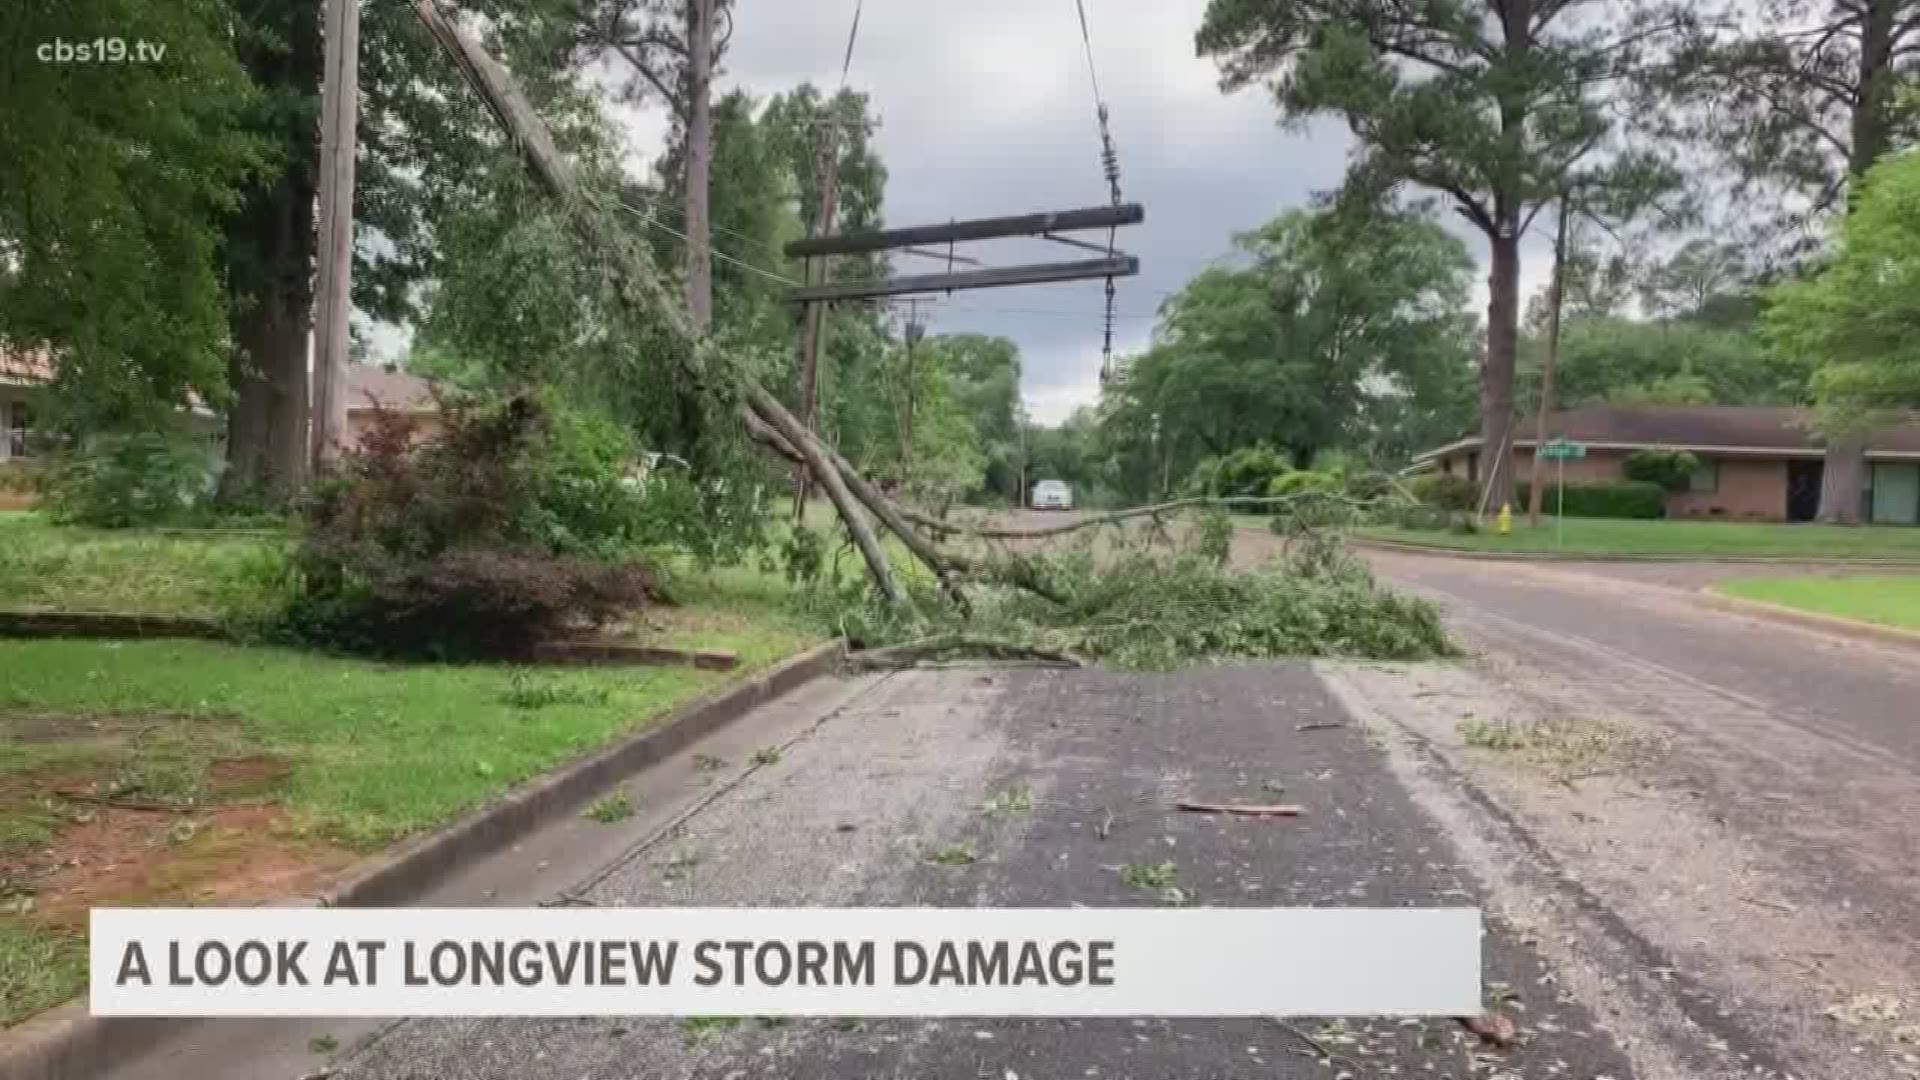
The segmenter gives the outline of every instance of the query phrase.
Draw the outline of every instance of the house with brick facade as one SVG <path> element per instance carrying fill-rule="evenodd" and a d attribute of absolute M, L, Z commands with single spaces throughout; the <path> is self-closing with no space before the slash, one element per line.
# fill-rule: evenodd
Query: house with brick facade
<path fill-rule="evenodd" d="M 1551 415 L 1547 426 L 1548 440 L 1563 439 L 1585 445 L 1586 457 L 1564 462 L 1567 482 L 1621 480 L 1626 457 L 1638 449 L 1683 450 L 1693 454 L 1700 464 L 1686 488 L 1667 495 L 1668 517 L 1769 521 L 1811 521 L 1817 514 L 1824 467 L 1824 446 L 1807 409 L 1715 406 L 1593 406 L 1572 408 Z M 1920 525 L 1920 416 L 1877 431 L 1867 446 L 1868 474 L 1861 520 L 1881 524 Z M 1476 436 L 1419 453 L 1414 468 L 1481 480 L 1485 448 Z M 1510 450 L 1515 478 L 1523 483 L 1530 474 L 1535 444 L 1532 418 L 1519 424 Z"/>
<path fill-rule="evenodd" d="M 53 365 L 45 353 L 7 352 L 0 349 L 0 509 L 28 508 L 35 501 L 31 477 L 35 462 L 48 449 L 36 426 L 39 394 L 53 376 Z M 437 428 L 438 408 L 430 382 L 390 366 L 353 363 L 348 364 L 348 433 L 352 444 L 357 446 L 379 409 L 406 415 L 418 435 L 425 436 Z M 193 426 L 206 438 L 210 457 L 216 462 L 224 459 L 224 423 L 210 409 L 194 406 Z"/>

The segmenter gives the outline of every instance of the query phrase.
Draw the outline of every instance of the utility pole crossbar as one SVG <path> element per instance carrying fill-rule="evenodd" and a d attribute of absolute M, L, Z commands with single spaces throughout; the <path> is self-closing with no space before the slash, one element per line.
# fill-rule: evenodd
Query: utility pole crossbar
<path fill-rule="evenodd" d="M 1144 221 L 1144 207 L 1136 202 L 1119 205 L 952 222 L 942 224 L 798 239 L 785 245 L 784 252 L 789 259 L 893 250 L 909 247 L 1074 231 L 1138 224 Z"/>
<path fill-rule="evenodd" d="M 799 303 L 864 299 L 920 293 L 934 293 L 1065 281 L 1132 276 L 1139 272 L 1139 259 L 1130 256 L 1118 258 L 994 268 L 946 274 L 919 275 L 893 278 L 878 282 L 844 282 L 790 289 L 785 294 L 785 301 Z"/>

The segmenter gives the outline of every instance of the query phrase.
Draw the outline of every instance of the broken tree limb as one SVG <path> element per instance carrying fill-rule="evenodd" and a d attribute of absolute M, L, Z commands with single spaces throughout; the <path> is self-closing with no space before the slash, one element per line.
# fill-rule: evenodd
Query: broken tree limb
<path fill-rule="evenodd" d="M 942 635 L 893 646 L 851 653 L 846 659 L 849 665 L 861 670 L 894 669 L 909 667 L 920 661 L 962 653 L 998 660 L 1033 660 L 1069 667 L 1085 667 L 1085 660 L 1068 652 L 1032 646 L 1009 640 L 962 635 Z"/>
<path fill-rule="evenodd" d="M 1357 507 L 1369 506 L 1368 502 L 1326 492 L 1298 492 L 1292 495 L 1251 497 L 1191 497 L 1158 504 L 1102 513 L 1058 525 L 1036 528 L 1001 528 L 977 526 L 938 519 L 904 506 L 900 508 L 902 516 L 913 523 L 936 533 L 965 535 L 986 539 L 1043 539 L 1140 517 L 1155 517 L 1176 510 L 1200 506 L 1283 505 L 1317 499 L 1341 502 Z"/>
<path fill-rule="evenodd" d="M 588 247 L 607 258 L 621 303 L 642 318 L 664 320 L 667 329 L 685 345 L 679 361 L 696 386 L 706 387 L 713 367 L 722 365 L 740 387 L 747 408 L 782 437 L 815 472 L 861 551 L 876 586 L 890 602 L 905 601 L 870 525 L 854 510 L 854 499 L 840 473 L 828 465 L 825 448 L 770 394 L 716 348 L 687 311 L 674 301 L 653 269 L 648 255 L 608 225 L 604 212 L 581 187 L 569 163 L 558 153 L 549 131 L 513 79 L 482 47 L 451 21 L 436 0 L 415 0 L 415 13 L 512 138 L 537 179 L 561 202 L 573 230 Z"/>
<path fill-rule="evenodd" d="M 788 441 L 750 410 L 742 410 L 742 416 L 749 438 L 789 461 L 798 464 L 804 464 L 804 458 Z"/>

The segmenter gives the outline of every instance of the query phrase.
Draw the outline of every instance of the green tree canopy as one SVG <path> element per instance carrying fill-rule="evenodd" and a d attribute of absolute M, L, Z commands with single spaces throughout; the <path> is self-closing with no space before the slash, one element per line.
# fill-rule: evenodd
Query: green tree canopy
<path fill-rule="evenodd" d="M 1116 428 L 1153 442 L 1164 473 L 1183 478 L 1197 461 L 1257 443 L 1282 447 L 1304 468 L 1324 448 L 1369 446 L 1372 419 L 1390 415 L 1436 393 L 1456 401 L 1461 377 L 1470 370 L 1471 321 L 1464 312 L 1472 264 L 1462 244 L 1429 221 L 1414 216 L 1292 211 L 1235 242 L 1252 264 L 1241 269 L 1213 268 L 1193 279 L 1164 305 L 1151 349 L 1133 360 L 1116 394 Z"/>
<path fill-rule="evenodd" d="M 1815 276 L 1775 287 L 1763 317 L 1764 334 L 1770 347 L 1787 362 L 1806 357 L 1838 357 L 1822 366 L 1812 380 L 1821 412 L 1833 430 L 1861 430 L 1889 412 L 1920 407 L 1920 153 L 1908 153 L 1887 160 L 1867 174 L 1852 210 L 1840 224 L 1833 260 Z"/>
<path fill-rule="evenodd" d="M 186 404 L 189 391 L 215 403 L 224 400 L 228 327 L 220 254 L 222 223 L 245 187 L 266 171 L 272 149 L 250 134 L 244 120 L 258 97 L 234 54 L 230 33 L 237 13 L 220 0 L 77 0 L 69 3 L 15 5 L 0 23 L 0 78 L 7 116 L 0 124 L 0 348 L 50 348 L 57 359 L 62 410 L 75 430 L 153 426 Z M 62 62 L 35 54 L 61 43 L 91 47 L 100 39 L 160 44 L 166 51 L 146 62 Z"/>
<path fill-rule="evenodd" d="M 1490 250 L 1487 340 L 1482 372 L 1481 435 L 1491 445 L 1504 444 L 1514 418 L 1513 381 L 1519 318 L 1520 241 L 1542 208 L 1576 189 L 1587 209 L 1615 220 L 1677 186 L 1677 174 L 1660 156 L 1629 148 L 1617 138 L 1610 103 L 1692 16 L 1691 5 L 1645 0 L 1211 0 L 1196 39 L 1200 53 L 1218 58 L 1228 90 L 1263 81 L 1289 120 L 1328 115 L 1344 119 L 1356 140 L 1347 190 L 1370 201 L 1406 182 L 1432 190 L 1485 236 Z M 1504 490 L 1509 482 L 1504 454 L 1485 478 L 1492 490 Z"/>

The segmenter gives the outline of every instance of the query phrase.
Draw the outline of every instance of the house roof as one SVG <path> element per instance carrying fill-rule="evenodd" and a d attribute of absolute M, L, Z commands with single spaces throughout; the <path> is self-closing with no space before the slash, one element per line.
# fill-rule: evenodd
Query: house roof
<path fill-rule="evenodd" d="M 50 358 L 44 351 L 16 352 L 0 348 L 0 383 L 18 385 L 35 385 L 50 381 L 53 374 Z"/>
<path fill-rule="evenodd" d="M 437 410 L 432 383 L 415 375 L 387 366 L 349 362 L 348 367 L 348 408 L 350 412 L 370 411 L 378 407 L 401 412 L 431 412 Z"/>
<path fill-rule="evenodd" d="M 1576 407 L 1551 414 L 1547 425 L 1549 439 L 1564 439 L 1603 449 L 1673 448 L 1726 455 L 1808 457 L 1822 454 L 1825 441 L 1812 429 L 1812 410 L 1792 408 L 1722 406 L 1599 406 Z M 1868 456 L 1886 458 L 1920 457 L 1920 414 L 1876 431 L 1869 441 Z M 1474 436 L 1415 455 L 1416 464 L 1481 447 L 1481 438 Z M 1522 422 L 1513 442 L 1516 449 L 1534 446 L 1533 423 Z"/>
<path fill-rule="evenodd" d="M 348 363 L 348 412 L 363 412 L 378 408 L 413 413 L 437 411 L 432 384 L 418 376 L 387 366 L 358 363 Z M 47 351 L 17 352 L 0 348 L 0 385 L 38 385 L 50 382 L 54 374 L 52 360 Z M 197 398 L 194 402 L 196 411 L 202 411 Z"/>

